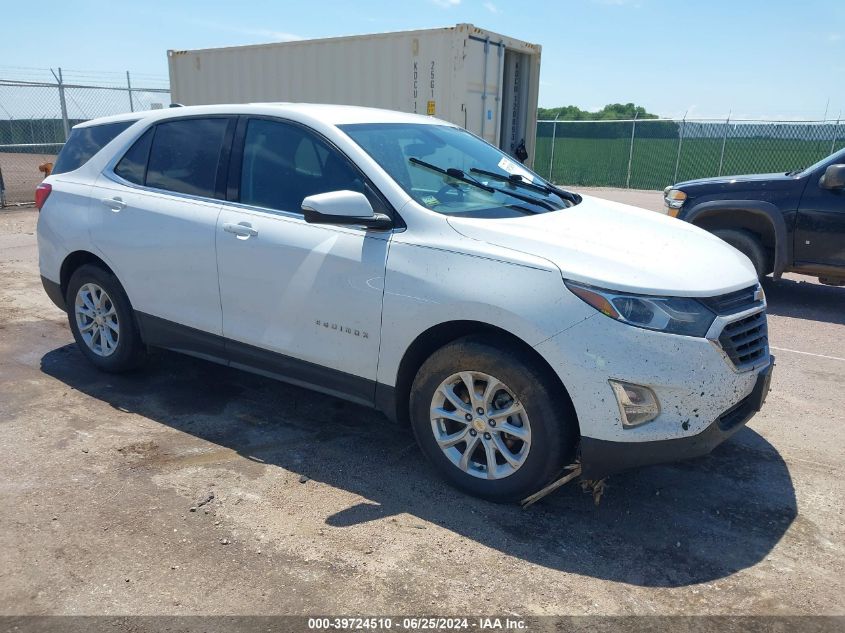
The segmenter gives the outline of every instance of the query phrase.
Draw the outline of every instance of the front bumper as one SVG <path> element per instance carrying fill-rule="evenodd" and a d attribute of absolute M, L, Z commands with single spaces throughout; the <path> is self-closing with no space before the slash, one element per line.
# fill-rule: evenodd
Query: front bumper
<path fill-rule="evenodd" d="M 744 426 L 762 407 L 769 389 L 775 358 L 770 356 L 770 363 L 758 373 L 752 392 L 737 404 L 727 410 L 700 432 L 691 436 L 673 439 L 642 442 L 631 442 L 611 441 L 582 436 L 580 447 L 583 478 L 594 480 L 632 468 L 663 463 L 675 462 L 706 455 Z"/>

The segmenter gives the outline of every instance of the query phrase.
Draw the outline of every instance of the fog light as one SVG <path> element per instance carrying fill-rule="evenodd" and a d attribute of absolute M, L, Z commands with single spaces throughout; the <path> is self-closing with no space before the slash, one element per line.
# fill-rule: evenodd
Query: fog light
<path fill-rule="evenodd" d="M 630 428 L 644 424 L 656 418 L 660 412 L 659 404 L 656 396 L 650 388 L 644 386 L 613 380 L 609 381 L 619 406 L 623 427 Z"/>

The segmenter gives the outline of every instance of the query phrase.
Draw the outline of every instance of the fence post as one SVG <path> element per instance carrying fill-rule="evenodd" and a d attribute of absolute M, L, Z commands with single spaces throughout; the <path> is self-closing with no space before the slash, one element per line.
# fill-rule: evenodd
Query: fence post
<path fill-rule="evenodd" d="M 130 112 L 134 112 L 134 108 L 132 94 L 132 89 L 129 71 L 127 69 L 126 73 L 126 77 L 128 94 L 129 98 Z"/>
<path fill-rule="evenodd" d="M 58 76 L 51 68 L 50 70 L 57 82 L 59 94 L 61 113 L 65 140 L 66 142 L 70 134 L 70 129 L 65 94 L 65 90 L 63 82 L 62 70 L 59 66 L 58 71 Z"/>
<path fill-rule="evenodd" d="M 841 111 L 837 118 L 837 120 L 834 129 L 832 142 L 830 152 L 828 153 L 832 154 L 835 150 L 835 147 L 837 139 L 838 133 L 839 123 L 840 125 Z"/>
<path fill-rule="evenodd" d="M 684 130 L 685 132 L 685 119 L 688 111 L 685 113 L 681 123 L 681 129 L 680 129 L 678 145 L 674 174 L 672 184 L 678 183 L 678 178 L 679 164 L 681 152 Z"/>
<path fill-rule="evenodd" d="M 553 172 L 553 162 L 555 149 L 556 139 L 556 125 L 561 112 L 558 112 L 554 120 L 553 125 L 553 131 L 551 148 L 550 152 L 549 167 L 549 173 L 548 180 L 554 184 L 554 181 L 552 176 Z"/>
<path fill-rule="evenodd" d="M 729 111 L 729 114 L 726 120 L 723 137 L 721 149 L 720 159 L 718 171 L 718 176 L 721 176 L 722 172 L 724 155 L 725 152 L 726 140 L 728 132 L 730 118 L 732 111 Z"/>
<path fill-rule="evenodd" d="M 632 128 L 630 144 L 629 153 L 629 157 L 628 161 L 626 183 L 626 188 L 630 188 L 630 182 L 632 166 L 633 148 L 637 118 L 638 116 L 638 112 L 635 112 L 635 116 L 632 122 Z"/>

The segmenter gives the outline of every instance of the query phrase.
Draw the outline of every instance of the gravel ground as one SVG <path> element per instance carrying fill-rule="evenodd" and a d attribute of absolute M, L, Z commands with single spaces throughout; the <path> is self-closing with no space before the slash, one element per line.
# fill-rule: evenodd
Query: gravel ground
<path fill-rule="evenodd" d="M 65 317 L 44 295 L 38 278 L 34 210 L 0 211 L 0 507 L 0 614 L 570 614 L 845 614 L 843 491 L 845 444 L 845 288 L 825 287 L 798 275 L 768 285 L 771 339 L 778 362 L 766 408 L 747 427 L 706 458 L 614 476 L 598 508 L 578 487 L 568 485 L 528 511 L 467 498 L 444 485 L 422 458 L 410 437 L 370 410 L 242 372 L 162 351 L 140 372 L 117 377 L 93 371 L 73 345 Z M 640 192 L 615 192 L 623 201 Z"/>

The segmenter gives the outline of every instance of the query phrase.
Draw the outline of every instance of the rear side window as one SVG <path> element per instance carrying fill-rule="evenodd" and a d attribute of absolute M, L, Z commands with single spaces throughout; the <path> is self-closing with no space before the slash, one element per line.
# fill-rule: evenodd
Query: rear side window
<path fill-rule="evenodd" d="M 147 163 L 151 147 L 154 130 L 151 128 L 144 133 L 130 148 L 116 166 L 114 171 L 118 175 L 128 181 L 142 186 L 145 182 Z"/>
<path fill-rule="evenodd" d="M 156 126 L 150 151 L 145 182 L 147 186 L 185 194 L 207 197 L 214 197 L 217 169 L 225 134 L 229 121 L 225 118 L 211 118 L 207 119 L 185 119 L 160 123 Z"/>
<path fill-rule="evenodd" d="M 131 120 L 112 123 L 89 126 L 72 130 L 70 135 L 57 157 L 52 173 L 57 174 L 73 171 L 83 165 L 101 149 L 118 135 L 136 122 Z"/>

